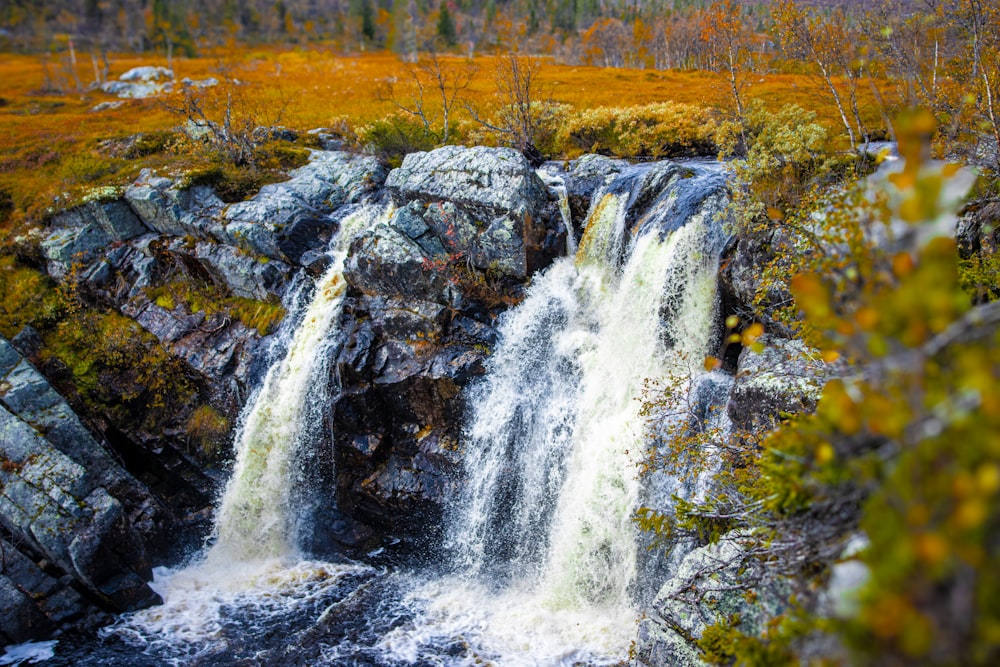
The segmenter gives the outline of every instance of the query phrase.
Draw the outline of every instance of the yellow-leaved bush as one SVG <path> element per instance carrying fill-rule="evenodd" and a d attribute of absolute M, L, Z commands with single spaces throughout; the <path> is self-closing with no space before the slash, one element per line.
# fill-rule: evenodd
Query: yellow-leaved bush
<path fill-rule="evenodd" d="M 678 157 L 710 154 L 713 150 L 714 127 L 711 112 L 703 107 L 669 101 L 636 106 L 604 107 L 579 111 L 567 117 L 559 132 L 557 142 L 569 157 L 585 153 L 601 153 L 630 158 L 653 158 Z"/>
<path fill-rule="evenodd" d="M 695 642 L 707 661 L 718 664 L 996 665 L 1000 660 L 1000 403 L 994 384 L 1000 375 L 1000 306 L 992 302 L 975 308 L 959 277 L 957 246 L 942 221 L 954 220 L 955 194 L 966 189 L 969 175 L 951 165 L 929 165 L 923 157 L 934 119 L 918 113 L 898 121 L 902 163 L 879 194 L 828 201 L 824 218 L 847 216 L 864 229 L 869 248 L 841 246 L 838 266 L 820 263 L 821 271 L 804 269 L 791 280 L 791 291 L 804 320 L 803 334 L 830 359 L 840 357 L 850 361 L 845 376 L 827 382 L 814 414 L 792 417 L 766 437 L 722 444 L 744 454 L 717 475 L 712 492 L 700 501 L 677 504 L 677 516 L 647 526 L 660 533 L 699 534 L 711 541 L 738 534 L 744 557 L 741 568 L 748 606 L 768 595 L 785 601 L 764 611 L 772 617 L 763 627 L 747 627 L 736 617 L 719 615 Z M 862 573 L 850 586 L 831 587 L 834 570 L 851 560 Z"/>

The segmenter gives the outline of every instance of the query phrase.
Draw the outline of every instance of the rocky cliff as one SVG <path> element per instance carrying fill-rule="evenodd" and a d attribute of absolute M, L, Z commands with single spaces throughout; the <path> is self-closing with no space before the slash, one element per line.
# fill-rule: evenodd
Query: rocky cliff
<path fill-rule="evenodd" d="M 192 425 L 209 409 L 231 427 L 263 372 L 275 324 L 301 284 L 320 274 L 328 263 L 327 246 L 342 224 L 362 207 L 380 207 L 387 215 L 352 241 L 344 273 L 348 289 L 329 383 L 337 388 L 328 416 L 327 440 L 315 443 L 316 476 L 326 495 L 309 549 L 319 552 L 358 550 L 391 540 L 411 549 L 437 543 L 443 505 L 460 483 L 460 443 L 466 386 L 480 375 L 495 342 L 497 316 L 520 300 L 532 276 L 580 240 L 593 195 L 629 165 L 594 155 L 536 172 L 519 152 L 503 149 L 447 147 L 409 156 L 391 173 L 371 157 L 319 150 L 285 182 L 266 186 L 249 201 L 226 205 L 210 189 L 145 173 L 116 199 L 93 201 L 54 216 L 40 247 L 50 275 L 78 293 L 82 307 L 108 310 L 134 323 L 180 367 L 188 391 L 174 395 L 155 420 L 145 419 L 142 405 L 124 416 L 82 399 L 73 373 L 43 356 L 31 330 L 0 346 L 0 428 L 4 433 L 0 488 L 3 564 L 0 592 L 4 610 L 0 631 L 6 642 L 41 636 L 65 627 L 94 625 L 106 613 L 156 603 L 157 597 L 147 585 L 152 561 L 165 559 L 184 528 L 204 531 L 216 487 L 206 456 L 191 449 Z M 763 354 L 729 351 L 726 368 L 737 377 L 723 404 L 733 420 L 746 428 L 764 428 L 783 412 L 812 408 L 824 368 L 799 365 L 797 343 L 774 338 Z M 732 243 L 718 313 L 720 336 L 726 315 L 747 312 L 752 293 L 756 247 L 739 239 Z M 670 591 L 664 587 L 644 628 L 640 654 L 650 664 L 660 664 L 671 641 L 658 618 L 667 615 Z M 647 171 L 634 207 L 656 200 L 665 184 L 683 177 L 682 169 L 668 163 Z M 668 202 L 682 215 L 685 201 Z"/>

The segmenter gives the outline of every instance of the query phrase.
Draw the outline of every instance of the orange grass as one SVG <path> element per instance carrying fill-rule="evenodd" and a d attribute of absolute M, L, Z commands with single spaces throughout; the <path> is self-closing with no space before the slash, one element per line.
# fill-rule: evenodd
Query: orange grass
<path fill-rule="evenodd" d="M 128 182 L 144 166 L 165 169 L 180 158 L 175 155 L 156 155 L 129 161 L 112 159 L 97 149 L 101 140 L 178 127 L 183 120 L 168 110 L 161 100 L 125 100 L 119 109 L 93 112 L 93 105 L 116 99 L 97 90 L 79 94 L 40 94 L 46 76 L 40 59 L 28 56 L 6 55 L 0 61 L 0 78 L 5 84 L 0 115 L 0 187 L 12 197 L 16 210 L 11 222 L 36 222 L 44 218 L 48 209 L 79 196 L 97 185 Z M 376 99 L 376 83 L 391 76 L 406 84 L 406 67 L 395 55 L 384 53 L 344 56 L 321 49 L 240 48 L 192 59 L 174 58 L 173 65 L 177 79 L 229 75 L 248 85 L 247 91 L 275 111 L 282 109 L 281 124 L 302 130 L 331 125 L 344 118 L 354 126 L 382 117 L 395 109 L 390 102 Z M 648 71 L 559 65 L 546 62 L 539 73 L 540 96 L 581 108 L 638 105 L 667 100 L 724 109 L 728 104 L 727 86 L 719 75 L 708 72 Z M 834 132 L 841 132 L 839 116 L 814 77 L 782 73 L 754 78 L 748 94 L 762 97 L 770 105 L 796 104 L 817 112 L 820 120 Z M 479 57 L 473 62 L 479 71 L 469 90 L 469 97 L 482 102 L 492 97 L 491 57 Z M 137 65 L 165 65 L 164 59 L 148 56 L 115 56 L 111 69 L 112 78 Z M 871 91 L 861 90 L 861 107 L 871 128 L 881 124 Z M 467 67 L 467 61 L 456 57 L 442 59 L 451 67 Z M 80 77 L 86 82 L 92 73 L 81 62 Z M 48 65 L 54 74 L 59 64 Z"/>

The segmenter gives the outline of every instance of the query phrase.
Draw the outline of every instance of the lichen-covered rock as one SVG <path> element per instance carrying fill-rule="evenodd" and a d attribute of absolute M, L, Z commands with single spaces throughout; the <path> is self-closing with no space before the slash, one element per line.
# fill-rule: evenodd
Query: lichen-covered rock
<path fill-rule="evenodd" d="M 64 275 L 73 263 L 87 264 L 108 248 L 109 244 L 129 240 L 148 231 L 139 219 L 123 201 L 115 200 L 107 202 L 93 201 L 55 216 L 51 223 L 50 232 L 41 243 L 43 253 L 50 263 L 50 272 L 58 277 Z"/>
<path fill-rule="evenodd" d="M 735 429 L 753 433 L 763 433 L 774 428 L 783 415 L 813 411 L 825 382 L 845 371 L 841 363 L 829 364 L 823 361 L 817 351 L 809 348 L 801 341 L 766 335 L 757 340 L 764 347 L 758 352 L 747 346 L 740 355 L 736 376 L 726 409 Z"/>
<path fill-rule="evenodd" d="M 125 190 L 124 197 L 132 209 L 149 228 L 161 234 L 176 236 L 192 235 L 201 238 L 216 237 L 223 234 L 222 229 L 215 221 L 225 205 L 207 186 L 197 186 L 187 189 L 179 188 L 176 182 L 168 178 L 156 176 L 148 171 L 143 171 L 139 178 Z"/>
<path fill-rule="evenodd" d="M 769 619 L 780 613 L 783 599 L 784 586 L 778 581 L 755 582 L 752 587 L 756 595 L 751 603 L 741 587 L 747 559 L 739 534 L 730 533 L 722 537 L 718 542 L 695 549 L 684 558 L 675 574 L 660 589 L 647 615 L 640 623 L 634 663 L 649 667 L 699 667 L 704 664 L 694 643 L 709 624 L 738 619 L 738 628 L 750 634 L 761 633 Z"/>
<path fill-rule="evenodd" d="M 296 264 L 304 253 L 324 244 L 336 228 L 329 214 L 344 204 L 355 204 L 382 184 L 386 175 L 385 169 L 375 158 L 342 153 L 317 152 L 313 153 L 309 163 L 291 172 L 289 180 L 264 186 L 251 200 L 230 205 L 223 214 L 227 241 L 254 253 Z"/>
<path fill-rule="evenodd" d="M 62 396 L 58 394 L 48 381 L 4 339 L 0 338 L 0 403 L 19 418 L 42 434 L 49 443 L 93 476 L 97 485 L 106 489 L 115 497 L 126 503 L 131 508 L 133 525 L 147 538 L 155 538 L 157 518 L 160 512 L 153 498 L 134 478 L 121 468 L 104 447 L 99 444 L 85 427 Z"/>
<path fill-rule="evenodd" d="M 547 195 L 543 184 L 522 154 L 511 149 L 476 147 L 447 146 L 432 151 L 407 155 L 400 167 L 389 174 L 386 186 L 397 201 L 404 204 L 417 198 L 429 203 L 447 201 L 473 212 L 481 212 L 485 215 L 509 213 L 526 213 L 544 206 L 547 201 Z"/>
<path fill-rule="evenodd" d="M 443 303 L 448 301 L 447 293 L 448 281 L 442 271 L 434 271 L 424 250 L 418 242 L 397 229 L 397 225 L 392 222 L 377 225 L 373 230 L 355 239 L 351 246 L 345 270 L 345 278 L 351 286 L 368 295 L 385 295 L 404 296 Z M 401 209 L 403 219 L 408 220 L 407 209 Z M 393 221 L 398 221 L 401 216 L 398 212 Z"/>
<path fill-rule="evenodd" d="M 96 482 L 95 476 L 55 448 L 34 429 L 4 407 L 0 406 L 0 444 L 3 464 L 0 468 L 0 522 L 8 533 L 42 555 L 68 574 L 99 599 L 120 611 L 131 610 L 159 602 L 159 597 L 147 585 L 152 573 L 142 542 L 131 526 L 123 506 Z"/>

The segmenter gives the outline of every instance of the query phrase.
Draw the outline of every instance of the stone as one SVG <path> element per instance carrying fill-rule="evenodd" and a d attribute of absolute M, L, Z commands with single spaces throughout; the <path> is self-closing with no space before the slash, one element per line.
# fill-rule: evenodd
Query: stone
<path fill-rule="evenodd" d="M 214 227 L 211 222 L 221 211 L 223 204 L 209 188 L 202 187 L 189 190 L 179 189 L 171 179 L 156 176 L 148 171 L 143 171 L 138 179 L 125 190 L 124 199 L 147 227 L 161 234 L 173 236 L 193 235 L 204 239 L 220 234 L 222 229 Z"/>
<path fill-rule="evenodd" d="M 446 277 L 439 271 L 429 270 L 428 258 L 417 243 L 388 224 L 380 223 L 371 230 L 355 239 L 351 244 L 344 274 L 348 284 L 368 295 L 406 296 L 418 299 L 447 303 L 449 299 L 446 291 L 448 284 Z"/>
<path fill-rule="evenodd" d="M 34 428 L 0 405 L 0 445 L 4 463 L 0 468 L 0 523 L 14 539 L 28 545 L 114 609 L 128 611 L 159 602 L 159 597 L 146 583 L 151 577 L 151 569 L 140 540 L 129 524 L 122 505 L 97 484 L 93 475 L 53 447 Z"/>
<path fill-rule="evenodd" d="M 847 368 L 841 363 L 829 364 L 823 361 L 817 351 L 809 348 L 801 341 L 781 338 L 771 335 L 763 335 L 757 341 L 764 347 L 758 352 L 747 346 L 740 355 L 735 380 L 726 409 L 736 430 L 759 434 L 772 430 L 784 415 L 813 411 L 826 381 L 844 373 Z"/>

